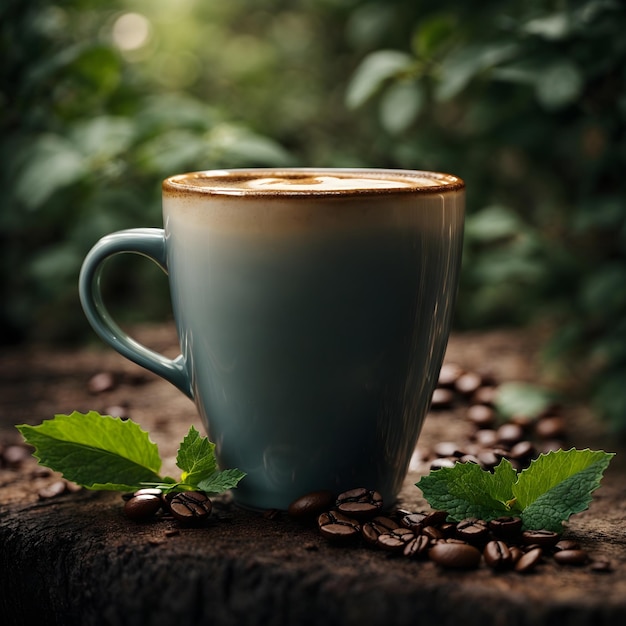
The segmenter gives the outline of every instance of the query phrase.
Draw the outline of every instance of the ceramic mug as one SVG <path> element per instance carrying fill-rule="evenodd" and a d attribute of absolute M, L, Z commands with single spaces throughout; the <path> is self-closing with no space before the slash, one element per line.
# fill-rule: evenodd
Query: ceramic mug
<path fill-rule="evenodd" d="M 248 474 L 232 494 L 239 505 L 257 509 L 286 509 L 293 499 L 315 490 L 328 489 L 337 493 L 358 486 L 377 490 L 391 506 L 402 484 L 432 396 L 446 348 L 457 289 L 462 249 L 465 192 L 463 180 L 448 174 L 403 170 L 359 169 L 261 168 L 196 172 L 174 176 L 163 181 L 163 229 L 133 229 L 110 234 L 98 241 L 84 260 L 78 289 L 87 318 L 101 338 L 124 356 L 168 380 L 194 400 L 222 468 L 236 467 Z M 105 259 L 122 252 L 141 253 L 167 272 L 181 354 L 172 360 L 139 344 L 118 327 L 105 308 L 100 289 L 100 275 Z"/>

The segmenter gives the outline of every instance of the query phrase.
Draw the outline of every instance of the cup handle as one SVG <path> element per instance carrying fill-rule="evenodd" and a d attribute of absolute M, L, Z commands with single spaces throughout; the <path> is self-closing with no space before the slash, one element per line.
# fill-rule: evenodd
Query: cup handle
<path fill-rule="evenodd" d="M 109 258 L 120 253 L 135 253 L 146 257 L 158 265 L 166 274 L 168 273 L 165 246 L 165 234 L 162 228 L 141 228 L 119 231 L 105 236 L 98 241 L 84 259 L 79 278 L 79 294 L 82 307 L 89 322 L 100 338 L 125 357 L 170 382 L 193 400 L 193 393 L 182 353 L 174 359 L 170 359 L 146 347 L 133 339 L 118 326 L 109 313 L 103 301 L 100 283 L 104 262 Z"/>

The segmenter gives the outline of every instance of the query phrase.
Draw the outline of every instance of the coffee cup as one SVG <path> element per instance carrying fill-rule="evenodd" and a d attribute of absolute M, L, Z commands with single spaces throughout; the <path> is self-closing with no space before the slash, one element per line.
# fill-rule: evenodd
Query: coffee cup
<path fill-rule="evenodd" d="M 341 492 L 358 486 L 378 491 L 388 505 L 393 503 L 403 482 L 438 378 L 450 330 L 461 262 L 464 215 L 464 182 L 449 174 L 404 170 L 364 169 L 256 168 L 194 172 L 170 177 L 163 182 L 163 228 L 132 229 L 109 234 L 96 243 L 83 262 L 78 290 L 85 313 L 97 334 L 120 354 L 169 381 L 194 401 L 222 469 L 237 467 L 247 474 L 232 495 L 241 506 L 256 509 L 286 509 L 291 501 L 314 490 Z M 147 256 L 167 273 L 181 354 L 172 360 L 138 343 L 117 325 L 105 307 L 99 282 L 106 259 L 125 251 Z"/>

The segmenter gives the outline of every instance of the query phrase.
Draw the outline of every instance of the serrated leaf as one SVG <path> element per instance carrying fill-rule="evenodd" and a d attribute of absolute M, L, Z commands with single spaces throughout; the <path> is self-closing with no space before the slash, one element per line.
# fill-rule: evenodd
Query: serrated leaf
<path fill-rule="evenodd" d="M 246 476 L 245 473 L 237 469 L 229 469 L 215 472 L 213 474 L 202 480 L 197 485 L 198 489 L 207 493 L 220 493 L 236 487 L 240 480 Z"/>
<path fill-rule="evenodd" d="M 447 511 L 454 522 L 469 517 L 477 517 L 488 521 L 497 517 L 510 514 L 510 507 L 506 504 L 512 497 L 512 486 L 517 476 L 509 461 L 503 460 L 497 467 L 493 474 L 483 470 L 475 463 L 457 463 L 453 468 L 443 468 L 433 471 L 429 475 L 422 477 L 416 486 L 421 489 L 424 496 L 432 508 Z"/>
<path fill-rule="evenodd" d="M 85 415 L 75 411 L 69 415 L 61 414 L 36 426 L 23 424 L 16 426 L 27 442 L 35 447 L 34 455 L 41 464 L 61 473 L 67 479 L 89 489 L 131 491 L 141 487 L 143 483 L 161 481 L 159 474 L 161 461 L 156 444 L 150 441 L 148 434 L 137 424 L 91 411 Z"/>
<path fill-rule="evenodd" d="M 562 522 L 567 520 L 571 515 L 585 510 L 591 501 L 593 491 L 599 487 L 602 476 L 614 454 L 602 451 L 580 450 L 572 449 L 567 451 L 561 450 L 543 454 L 531 462 L 530 466 L 521 472 L 513 490 L 518 505 L 522 510 L 522 519 L 526 528 L 544 528 L 558 532 L 562 529 Z"/>
<path fill-rule="evenodd" d="M 177 455 L 176 464 L 182 471 L 181 482 L 188 484 L 196 485 L 201 480 L 211 475 L 216 471 L 217 467 L 214 450 L 216 446 L 205 437 L 202 437 L 195 427 L 191 426 L 187 434 L 181 443 Z"/>

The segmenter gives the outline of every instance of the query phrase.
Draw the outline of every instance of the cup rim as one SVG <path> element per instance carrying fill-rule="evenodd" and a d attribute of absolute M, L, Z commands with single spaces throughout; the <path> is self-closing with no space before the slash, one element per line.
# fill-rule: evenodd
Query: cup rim
<path fill-rule="evenodd" d="M 326 196 L 339 197 L 370 196 L 405 194 L 438 194 L 459 191 L 465 188 L 465 182 L 460 178 L 451 174 L 433 171 L 383 168 L 283 167 L 281 168 L 260 167 L 256 168 L 230 168 L 193 171 L 168 177 L 161 183 L 164 194 L 173 195 L 188 194 L 205 196 L 268 197 L 322 197 Z M 233 181 L 246 180 L 267 176 L 297 179 L 302 178 L 311 178 L 313 174 L 322 177 L 331 177 L 339 175 L 349 178 L 364 178 L 386 180 L 394 180 L 398 183 L 415 181 L 405 186 L 387 186 L 320 188 L 315 189 L 310 186 L 306 188 L 240 187 L 233 185 Z M 210 185 L 212 179 L 216 182 L 230 180 L 231 186 Z"/>

